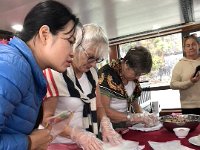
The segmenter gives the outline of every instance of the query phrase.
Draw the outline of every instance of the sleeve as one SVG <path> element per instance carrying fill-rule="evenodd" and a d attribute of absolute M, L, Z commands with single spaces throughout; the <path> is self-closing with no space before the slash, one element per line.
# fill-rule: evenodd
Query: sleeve
<path fill-rule="evenodd" d="M 184 66 L 180 63 L 177 63 L 174 68 L 172 74 L 172 76 L 170 84 L 171 89 L 178 90 L 182 90 L 187 89 L 193 85 L 194 83 L 191 82 L 190 79 L 185 81 L 182 81 L 182 76 L 183 72 L 182 71 L 182 66 Z"/>
<path fill-rule="evenodd" d="M 100 91 L 102 86 L 107 86 L 107 78 L 109 70 L 110 69 L 106 66 L 108 65 L 106 65 L 104 66 L 98 70 L 97 75 L 98 73 L 98 82 L 100 86 Z"/>
<path fill-rule="evenodd" d="M 5 76 L 5 72 L 1 71 L 4 69 L 0 70 L 0 149 L 3 150 L 24 150 L 28 149 L 28 142 L 27 135 L 21 134 L 7 134 L 4 132 L 2 131 L 6 130 L 5 127 L 5 123 L 12 114 L 17 105 L 21 102 L 22 98 L 21 94 L 21 90 L 13 83 L 19 78 L 13 78 L 11 81 L 8 76 Z M 8 67 L 6 67 L 7 70 L 11 69 Z M 22 82 L 23 84 L 23 80 L 19 80 Z M 6 72 L 7 75 L 9 73 L 7 72 Z M 2 67 L 0 64 L 0 68 Z M 16 77 L 16 73 L 15 71 L 15 75 Z"/>
<path fill-rule="evenodd" d="M 3 150 L 28 150 L 28 137 L 26 135 L 20 134 L 0 134 L 0 149 Z"/>
<path fill-rule="evenodd" d="M 106 66 L 104 66 L 98 70 L 98 81 L 100 93 L 102 95 L 104 95 L 110 98 L 115 97 L 110 91 L 108 87 L 107 78 L 109 69 L 107 64 Z"/>
<path fill-rule="evenodd" d="M 140 98 L 142 90 L 142 89 L 140 84 L 138 80 L 136 80 L 134 81 L 135 85 L 135 88 L 133 94 L 133 99 L 137 100 L 139 96 Z"/>
<path fill-rule="evenodd" d="M 62 73 L 60 73 L 51 69 L 46 69 L 43 71 L 45 78 L 46 76 L 47 84 L 47 93 L 45 98 L 47 98 L 57 96 L 69 96 L 69 93 L 66 86 L 67 86 L 62 75 Z"/>

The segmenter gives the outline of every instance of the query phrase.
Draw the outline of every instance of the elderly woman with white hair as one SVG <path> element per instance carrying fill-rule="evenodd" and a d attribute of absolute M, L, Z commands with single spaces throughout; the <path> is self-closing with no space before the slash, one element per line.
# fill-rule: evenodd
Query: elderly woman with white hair
<path fill-rule="evenodd" d="M 112 144 L 116 144 L 120 143 L 122 139 L 120 135 L 116 132 L 114 130 L 110 121 L 106 116 L 104 109 L 101 104 L 97 73 L 95 68 L 97 63 L 101 62 L 108 53 L 109 49 L 108 43 L 108 39 L 104 32 L 102 28 L 97 25 L 93 24 L 88 24 L 83 26 L 84 35 L 83 40 L 80 32 L 77 32 L 76 41 L 74 45 L 74 57 L 71 66 L 63 73 L 59 73 L 54 71 L 50 69 L 45 70 L 44 73 L 47 79 L 48 83 L 48 92 L 44 101 L 44 124 L 47 118 L 55 115 L 63 111 L 74 112 L 73 116 L 69 124 L 62 133 L 53 140 L 48 149 L 54 149 L 58 150 L 65 149 L 79 149 L 78 146 L 86 150 L 102 150 L 102 141 L 95 137 L 98 133 L 98 125 L 97 121 L 100 120 L 100 124 L 102 135 L 103 141 L 110 142 Z"/>

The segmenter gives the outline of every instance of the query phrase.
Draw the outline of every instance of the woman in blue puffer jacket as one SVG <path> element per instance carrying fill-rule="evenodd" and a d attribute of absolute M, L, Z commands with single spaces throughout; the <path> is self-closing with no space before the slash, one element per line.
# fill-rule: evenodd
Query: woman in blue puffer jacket
<path fill-rule="evenodd" d="M 58 2 L 49 0 L 38 4 L 29 12 L 24 21 L 23 30 L 18 37 L 14 37 L 7 45 L 0 44 L 0 150 L 8 150 L 45 149 L 52 138 L 48 129 L 35 129 L 37 125 L 36 124 L 39 112 L 42 100 L 46 93 L 46 81 L 41 70 L 48 68 L 48 67 L 60 72 L 64 72 L 71 62 L 73 57 L 72 46 L 75 40 L 74 35 L 76 27 L 78 23 L 78 18 L 72 14 L 69 8 Z"/>

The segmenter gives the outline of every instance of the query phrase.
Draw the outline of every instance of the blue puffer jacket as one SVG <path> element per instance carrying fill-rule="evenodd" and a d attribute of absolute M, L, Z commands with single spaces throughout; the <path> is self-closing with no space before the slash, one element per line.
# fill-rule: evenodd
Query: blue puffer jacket
<path fill-rule="evenodd" d="M 14 37 L 9 43 L 8 45 L 0 45 L 0 150 L 24 150 L 28 149 L 28 140 L 27 135 L 29 135 L 32 131 L 36 122 L 42 100 L 46 93 L 46 81 L 41 70 L 35 60 L 29 47 L 22 41 L 18 38 Z"/>

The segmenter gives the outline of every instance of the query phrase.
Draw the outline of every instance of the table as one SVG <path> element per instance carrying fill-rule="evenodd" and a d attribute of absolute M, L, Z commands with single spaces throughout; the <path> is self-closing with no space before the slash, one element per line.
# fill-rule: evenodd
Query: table
<path fill-rule="evenodd" d="M 122 135 L 123 138 L 127 140 L 130 140 L 139 142 L 139 145 L 145 145 L 145 146 L 144 150 L 152 150 L 152 149 L 148 143 L 148 141 L 163 142 L 175 140 L 180 140 L 182 145 L 184 145 L 190 148 L 192 148 L 196 150 L 200 150 L 200 147 L 193 145 L 192 144 L 188 142 L 188 139 L 193 136 L 200 134 L 200 124 L 195 130 L 190 132 L 187 136 L 186 138 L 181 139 L 177 138 L 174 132 L 171 132 L 162 127 L 160 130 L 148 132 L 138 131 L 134 130 L 130 130 L 126 133 Z"/>

